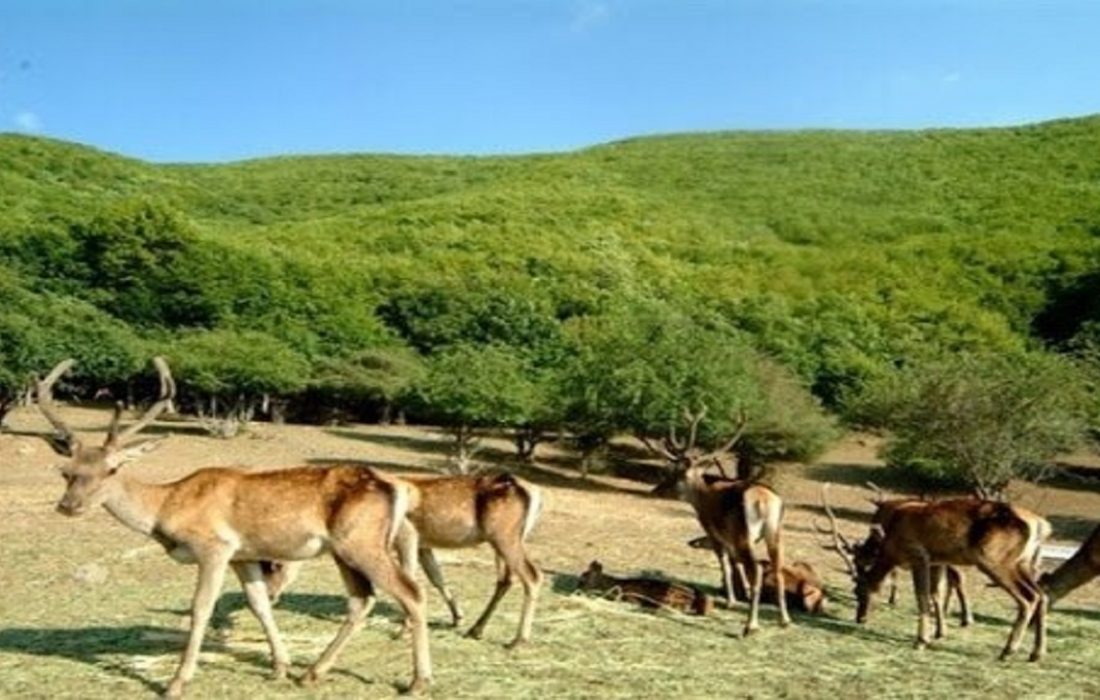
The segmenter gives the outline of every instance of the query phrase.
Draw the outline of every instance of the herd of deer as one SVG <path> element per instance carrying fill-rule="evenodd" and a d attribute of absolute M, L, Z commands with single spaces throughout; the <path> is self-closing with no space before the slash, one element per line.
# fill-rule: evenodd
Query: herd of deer
<path fill-rule="evenodd" d="M 116 408 L 103 446 L 86 445 L 62 420 L 52 400 L 52 387 L 74 362 L 62 361 L 37 386 L 39 409 L 55 429 L 50 444 L 71 459 L 60 469 L 67 486 L 56 510 L 75 517 L 102 505 L 123 524 L 156 540 L 173 560 L 198 566 L 188 642 L 165 696 L 178 698 L 194 675 L 203 638 L 227 569 L 233 569 L 269 643 L 275 678 L 285 678 L 290 660 L 272 614 L 272 604 L 296 576 L 300 563 L 328 552 L 335 562 L 347 592 L 347 614 L 335 637 L 300 680 L 308 684 L 322 678 L 373 608 L 377 588 L 393 596 L 403 610 L 412 641 L 413 675 L 409 691 L 424 690 L 431 678 L 424 594 L 413 576 L 417 562 L 447 602 L 456 627 L 464 616 L 433 555 L 433 548 L 464 548 L 488 542 L 496 553 L 497 587 L 468 635 L 477 639 L 516 578 L 524 588 L 524 604 L 513 646 L 529 641 L 542 575 L 528 557 L 524 543 L 541 511 L 540 489 L 513 476 L 395 476 L 359 466 L 302 467 L 262 472 L 207 467 L 168 484 L 149 484 L 133 478 L 119 468 L 159 445 L 158 437 L 126 444 L 170 405 L 176 387 L 163 358 L 154 359 L 161 383 L 159 399 L 132 425 L 121 429 L 121 408 Z M 971 619 L 959 567 L 975 566 L 1013 598 L 1019 611 L 1001 658 L 1014 653 L 1030 623 L 1036 628 L 1031 660 L 1038 660 L 1045 653 L 1048 600 L 1058 598 L 1100 574 L 1100 527 L 1071 559 L 1053 573 L 1038 578 L 1039 547 L 1052 531 L 1046 520 L 1028 510 L 1005 503 L 968 498 L 934 501 L 877 498 L 869 536 L 855 545 L 842 536 L 823 490 L 833 544 L 854 579 L 858 622 L 867 620 L 872 596 L 899 569 L 911 570 L 920 613 L 917 646 L 929 644 L 929 610 L 936 612 L 936 637 L 943 634 L 944 602 L 952 590 L 961 597 L 964 625 Z M 794 593 L 806 611 L 819 611 L 825 601 L 816 573 L 785 564 L 782 537 L 783 502 L 768 486 L 706 473 L 709 457 L 696 457 L 673 437 L 663 451 L 680 466 L 679 493 L 694 509 L 706 536 L 694 544 L 712 549 L 719 560 L 728 604 L 742 591 L 750 604 L 744 634 L 757 630 L 762 591 L 770 587 L 783 625 L 791 624 L 785 592 Z M 764 540 L 770 562 L 757 562 L 752 545 Z M 581 581 L 609 581 L 595 563 Z M 689 606 L 704 612 L 709 606 L 679 589 Z M 647 594 L 662 596 L 673 588 Z"/>

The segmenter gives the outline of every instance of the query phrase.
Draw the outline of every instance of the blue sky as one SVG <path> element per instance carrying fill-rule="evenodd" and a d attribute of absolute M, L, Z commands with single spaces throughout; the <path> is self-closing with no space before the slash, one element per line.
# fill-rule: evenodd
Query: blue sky
<path fill-rule="evenodd" d="M 1100 112 L 1100 0 L 778 0 L 709 2 L 685 0 L 488 0 L 459 2 L 416 0 L 0 0 L 0 130 L 43 134 L 157 161 L 218 161 L 274 154 L 358 151 L 413 153 L 520 153 L 569 149 L 641 134 L 723 129 L 858 128 L 1000 125 Z"/>

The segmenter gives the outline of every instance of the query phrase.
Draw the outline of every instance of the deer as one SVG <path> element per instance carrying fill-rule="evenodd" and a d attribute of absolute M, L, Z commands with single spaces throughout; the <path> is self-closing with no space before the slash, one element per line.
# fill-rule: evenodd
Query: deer
<path fill-rule="evenodd" d="M 1077 588 L 1100 576 L 1100 526 L 1097 526 L 1084 543 L 1071 557 L 1052 572 L 1046 573 L 1040 578 L 1040 584 L 1046 591 L 1052 604 L 1061 599 Z"/>
<path fill-rule="evenodd" d="M 973 624 L 973 615 L 966 589 L 965 575 L 959 567 L 948 565 L 934 565 L 930 571 L 930 582 L 936 639 L 942 638 L 946 635 L 945 617 L 952 595 L 958 599 L 960 610 L 960 626 L 967 627 Z M 853 559 L 854 546 L 840 533 L 835 514 L 828 500 L 829 484 L 824 484 L 821 491 L 822 506 L 831 526 L 826 530 L 816 523 L 814 528 L 832 536 L 832 544 L 826 547 L 836 552 L 841 558 L 849 575 L 855 577 L 856 569 Z M 908 498 L 887 499 L 881 489 L 872 483 L 867 482 L 877 495 L 870 499 L 876 510 L 872 516 L 872 524 L 881 524 L 889 520 L 897 508 L 909 503 L 928 503 L 922 499 Z M 895 568 L 888 576 L 890 587 L 887 601 L 890 606 L 896 606 L 898 591 L 898 572 Z"/>
<path fill-rule="evenodd" d="M 507 646 L 512 648 L 530 641 L 536 603 L 542 580 L 542 573 L 531 561 L 526 551 L 525 541 L 536 523 L 542 508 L 542 491 L 526 481 L 505 473 L 497 475 L 458 476 L 406 475 L 396 478 L 410 487 L 411 495 L 406 524 L 400 528 L 395 542 L 399 558 L 408 575 L 413 576 L 417 560 L 432 584 L 446 601 L 455 627 L 460 626 L 464 616 L 456 597 L 447 585 L 434 553 L 436 548 L 455 549 L 489 543 L 495 552 L 498 575 L 496 587 L 485 609 L 465 636 L 480 639 L 497 606 L 518 578 L 524 589 L 524 601 L 517 634 Z M 269 572 L 266 577 L 271 595 L 277 598 L 296 576 L 297 565 L 289 562 L 268 564 Z"/>
<path fill-rule="evenodd" d="M 828 599 L 824 587 L 824 583 L 817 571 L 808 562 L 796 561 L 785 565 L 783 570 L 784 592 L 788 608 L 811 614 L 822 614 L 826 611 Z M 776 578 L 769 561 L 758 562 L 764 569 L 761 598 L 765 603 L 778 604 Z M 688 541 L 688 546 L 694 549 L 704 549 L 713 551 L 715 546 L 710 537 L 705 535 Z M 733 592 L 737 601 L 748 601 L 747 585 L 742 585 L 741 579 L 733 578 Z M 732 601 L 727 601 L 727 606 L 732 605 Z"/>
<path fill-rule="evenodd" d="M 713 601 L 709 595 L 692 586 L 670 581 L 639 577 L 633 578 L 616 577 L 605 573 L 602 564 L 598 561 L 592 561 L 586 571 L 581 574 L 578 580 L 578 590 L 597 593 L 604 597 L 612 597 L 616 600 L 623 600 L 652 608 L 670 608 L 684 613 L 703 616 L 708 615 L 713 611 Z"/>
<path fill-rule="evenodd" d="M 727 477 L 720 458 L 739 442 L 747 426 L 747 417 L 743 410 L 738 412 L 733 435 L 717 449 L 703 454 L 696 446 L 699 425 L 707 414 L 707 406 L 702 406 L 697 412 L 684 408 L 683 415 L 689 426 L 686 439 L 678 438 L 674 424 L 670 426 L 668 435 L 658 444 L 644 435 L 637 436 L 647 448 L 665 458 L 674 468 L 676 475 L 675 488 L 679 497 L 691 504 L 703 529 L 711 541 L 722 572 L 727 604 L 735 600 L 733 577 L 735 571 L 744 590 L 748 591 L 750 610 L 743 632 L 746 637 L 759 629 L 759 606 L 763 583 L 763 570 L 753 554 L 753 545 L 763 539 L 775 574 L 777 590 L 785 590 L 782 539 L 783 502 L 777 493 L 768 486 Z M 777 596 L 781 626 L 789 626 L 791 622 L 784 596 Z M 722 475 L 706 474 L 708 464 L 715 464 Z"/>
<path fill-rule="evenodd" d="M 868 538 L 851 549 L 857 607 L 856 623 L 866 623 L 873 598 L 890 572 L 899 567 L 912 569 L 919 612 L 916 648 L 923 649 L 929 645 L 928 620 L 931 603 L 931 571 L 934 565 L 975 566 L 1012 597 L 1017 606 L 1017 617 L 1000 657 L 1004 661 L 1017 651 L 1026 628 L 1034 621 L 1035 635 L 1030 661 L 1040 661 L 1046 653 L 1046 616 L 1049 600 L 1037 581 L 1036 560 L 1042 542 L 1050 536 L 1051 526 L 1047 520 L 1029 510 L 1003 502 L 967 497 L 930 502 L 916 501 L 900 504 L 881 522 L 872 523 Z"/>
<path fill-rule="evenodd" d="M 244 591 L 248 606 L 263 628 L 272 658 L 273 678 L 285 679 L 290 660 L 276 625 L 263 576 L 262 560 L 305 560 L 327 552 L 334 558 L 347 590 L 347 615 L 333 640 L 300 680 L 305 684 L 316 683 L 328 672 L 373 603 L 376 587 L 393 596 L 407 615 L 412 629 L 413 675 L 409 691 L 424 691 L 432 680 L 423 593 L 417 584 L 395 561 L 390 550 L 414 496 L 409 486 L 370 469 L 347 467 L 302 467 L 250 473 L 226 468 L 203 468 L 168 484 L 147 483 L 131 477 L 123 467 L 162 443 L 158 439 L 126 443 L 156 419 L 172 401 L 176 388 L 166 362 L 158 356 L 153 361 L 160 378 L 160 397 L 135 423 L 121 429 L 122 406 L 117 404 L 103 446 L 86 445 L 62 419 L 52 398 L 53 384 L 75 364 L 73 359 L 62 360 L 37 386 L 38 408 L 56 431 L 47 440 L 70 460 L 59 468 L 67 486 L 55 509 L 64 516 L 79 517 L 101 506 L 124 525 L 155 540 L 177 562 L 197 565 L 198 575 L 192 603 L 190 632 L 178 667 L 166 689 L 165 697 L 180 698 L 196 673 L 200 647 L 228 568 L 233 570 Z"/>

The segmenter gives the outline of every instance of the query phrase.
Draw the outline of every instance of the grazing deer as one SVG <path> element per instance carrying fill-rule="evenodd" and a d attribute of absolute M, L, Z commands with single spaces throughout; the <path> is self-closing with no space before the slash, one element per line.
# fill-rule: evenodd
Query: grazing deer
<path fill-rule="evenodd" d="M 931 601 L 933 609 L 936 638 L 943 638 L 946 632 L 945 617 L 953 594 L 958 599 L 960 610 L 960 625 L 964 628 L 973 624 L 973 615 L 965 585 L 965 574 L 958 567 L 947 565 L 933 565 L 930 570 Z M 854 548 L 839 531 L 836 517 L 828 501 L 829 484 L 824 484 L 821 493 L 822 505 L 831 527 L 826 530 L 814 523 L 818 530 L 831 535 L 834 543 L 829 547 L 842 558 L 849 575 L 855 577 L 856 569 L 853 559 Z M 889 520 L 896 509 L 906 504 L 929 503 L 921 499 L 886 499 L 880 488 L 868 482 L 876 492 L 876 497 L 870 500 L 876 508 L 871 521 L 872 525 L 882 525 Z M 898 589 L 898 572 L 897 568 L 889 573 L 890 590 L 888 596 L 888 605 L 896 605 Z"/>
<path fill-rule="evenodd" d="M 600 561 L 592 561 L 587 570 L 580 575 L 578 588 L 583 591 L 599 593 L 602 597 L 612 597 L 616 600 L 625 600 L 645 607 L 658 608 L 670 608 L 684 613 L 704 616 L 713 612 L 713 601 L 710 596 L 692 586 L 669 581 L 646 578 L 621 578 L 605 574 Z"/>
<path fill-rule="evenodd" d="M 823 614 L 827 606 L 827 597 L 822 579 L 814 568 L 808 562 L 796 561 L 785 565 L 783 571 L 784 591 L 788 608 L 811 614 Z M 761 598 L 764 603 L 778 604 L 777 593 L 777 581 L 770 563 L 766 561 L 758 561 L 764 569 Z M 747 587 L 740 578 L 733 578 L 733 592 L 736 600 L 743 602 L 749 600 Z M 715 550 L 715 544 L 708 535 L 689 540 L 688 545 L 695 549 Z M 727 607 L 732 606 L 733 600 L 726 600 Z"/>
<path fill-rule="evenodd" d="M 1093 579 L 1100 575 L 1100 525 L 1091 534 L 1084 544 L 1066 561 L 1053 571 L 1042 575 L 1040 582 L 1048 594 L 1052 604 Z"/>
<path fill-rule="evenodd" d="M 435 476 L 413 475 L 398 477 L 411 487 L 412 495 L 407 517 L 412 526 L 402 525 L 396 540 L 399 557 L 410 576 L 418 559 L 430 581 L 447 602 L 455 627 L 461 623 L 463 614 L 455 596 L 446 583 L 433 551 L 437 548 L 465 548 L 488 542 L 496 554 L 498 577 L 496 589 L 482 614 L 467 633 L 468 637 L 481 638 L 484 628 L 501 600 L 517 577 L 524 588 L 524 601 L 517 635 L 508 646 L 513 647 L 530 640 L 534 611 L 543 575 L 526 554 L 525 542 L 541 511 L 542 497 L 539 488 L 507 473 L 493 476 Z M 277 597 L 296 576 L 297 565 L 269 564 L 270 572 L 266 578 L 273 597 Z"/>
<path fill-rule="evenodd" d="M 125 525 L 156 540 L 175 561 L 198 565 L 198 579 L 192 605 L 190 635 L 178 668 L 166 691 L 166 697 L 178 698 L 195 673 L 201 644 L 227 568 L 232 568 L 242 584 L 250 609 L 261 623 L 271 650 L 275 678 L 284 678 L 290 661 L 274 620 L 260 562 L 264 560 L 300 560 L 331 552 L 348 590 L 348 614 L 337 635 L 302 679 L 309 682 L 318 680 L 329 670 L 373 603 L 375 585 L 395 597 L 412 623 L 414 672 L 410 690 L 419 691 L 429 685 L 431 671 L 422 591 L 394 560 L 389 550 L 412 497 L 410 487 L 366 469 L 347 467 L 306 467 L 254 474 L 221 468 L 202 469 L 168 484 L 149 484 L 131 478 L 119 469 L 158 443 L 147 441 L 125 446 L 126 441 L 152 422 L 169 405 L 176 389 L 164 359 L 154 358 L 161 384 L 160 399 L 135 423 L 120 431 L 121 408 L 117 407 L 103 447 L 86 446 L 61 419 L 52 400 L 52 385 L 75 363 L 72 359 L 61 362 L 38 386 L 39 408 L 57 432 L 52 443 L 64 448 L 72 460 L 60 469 L 68 486 L 56 509 L 64 515 L 79 516 L 101 505 Z"/>
<path fill-rule="evenodd" d="M 1027 510 L 1004 503 L 971 498 L 961 498 L 932 502 L 914 502 L 899 504 L 884 522 L 873 524 L 868 538 L 852 548 L 858 623 L 866 621 L 872 598 L 891 571 L 899 567 L 912 569 L 919 611 L 919 619 L 916 646 L 921 649 L 929 644 L 928 625 L 931 591 L 931 568 L 935 565 L 976 566 L 996 584 L 1007 591 L 1017 604 L 1018 615 L 1001 656 L 1004 660 L 1015 652 L 1028 625 L 1034 620 L 1036 633 L 1030 660 L 1036 661 L 1045 656 L 1047 597 L 1038 584 L 1035 564 L 1038 550 L 1051 531 L 1049 523 L 1043 518 Z"/>

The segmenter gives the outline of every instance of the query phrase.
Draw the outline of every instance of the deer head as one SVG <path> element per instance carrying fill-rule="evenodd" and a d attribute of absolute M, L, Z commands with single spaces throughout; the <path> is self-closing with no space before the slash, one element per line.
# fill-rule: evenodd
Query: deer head
<path fill-rule="evenodd" d="M 725 471 L 721 463 L 721 456 L 729 452 L 740 440 L 747 426 L 747 417 L 743 410 L 738 412 L 733 436 L 716 449 L 706 452 L 698 448 L 696 444 L 699 426 L 707 414 L 707 407 L 703 406 L 700 410 L 694 412 L 686 408 L 683 412 L 683 420 L 687 423 L 688 431 L 686 437 L 679 437 L 675 424 L 670 424 L 668 435 L 658 442 L 643 435 L 638 435 L 639 440 L 652 452 L 662 457 L 677 471 L 683 472 L 697 466 L 709 467 L 713 462 L 725 476 Z"/>
<path fill-rule="evenodd" d="M 60 454 L 70 457 L 70 461 L 58 467 L 66 482 L 66 489 L 56 508 L 58 512 L 70 516 L 79 516 L 102 504 L 110 494 L 112 479 L 121 467 L 160 445 L 160 439 L 147 440 L 127 445 L 127 441 L 156 419 L 167 408 L 175 393 L 175 385 L 164 359 L 157 356 L 153 361 L 160 377 L 160 397 L 139 420 L 124 429 L 120 429 L 122 406 L 117 404 L 105 441 L 101 446 L 87 445 L 76 435 L 60 417 L 52 398 L 52 385 L 72 367 L 75 361 L 68 359 L 60 363 L 37 386 L 38 405 L 42 413 L 56 430 L 47 440 Z"/>

